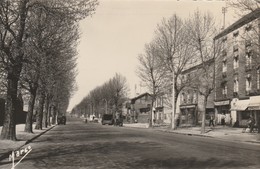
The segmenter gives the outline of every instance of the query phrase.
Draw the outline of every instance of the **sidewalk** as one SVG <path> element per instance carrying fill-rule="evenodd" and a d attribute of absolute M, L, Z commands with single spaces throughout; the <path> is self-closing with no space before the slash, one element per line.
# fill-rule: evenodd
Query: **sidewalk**
<path fill-rule="evenodd" d="M 14 150 L 16 150 L 22 147 L 38 137 L 51 129 L 56 126 L 51 126 L 47 128 L 43 128 L 43 130 L 38 130 L 34 129 L 35 127 L 35 125 L 33 125 L 33 132 L 35 133 L 28 133 L 24 132 L 24 130 L 25 124 L 18 124 L 20 125 L 16 125 L 16 137 L 18 141 L 2 140 L 0 140 L 0 161 L 8 157 L 10 153 Z M 0 128 L 0 133 L 2 130 L 2 125 Z"/>
<path fill-rule="evenodd" d="M 168 132 L 179 134 L 194 136 L 206 137 L 210 137 L 225 140 L 240 142 L 258 144 L 260 144 L 260 134 L 256 133 L 257 132 L 251 133 L 247 133 L 243 132 L 243 128 L 236 128 L 225 126 L 205 127 L 205 134 L 201 134 L 201 127 L 189 127 L 177 128 L 176 130 L 172 130 L 169 125 L 167 127 L 166 125 L 162 126 L 157 125 L 152 128 L 154 130 Z M 136 123 L 134 124 L 124 124 L 125 127 L 148 128 L 148 124 L 144 124 Z"/>

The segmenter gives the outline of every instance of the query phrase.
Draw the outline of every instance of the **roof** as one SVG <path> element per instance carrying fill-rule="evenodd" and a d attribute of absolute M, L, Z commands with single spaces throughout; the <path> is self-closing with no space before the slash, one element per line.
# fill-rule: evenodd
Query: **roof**
<path fill-rule="evenodd" d="M 190 72 L 191 72 L 197 69 L 202 68 L 203 64 L 203 63 L 199 63 L 201 64 L 198 64 L 189 68 L 182 71 L 181 73 L 184 74 Z M 212 58 L 206 61 L 205 62 L 204 60 L 204 64 L 209 65 L 212 63 L 214 63 L 214 58 Z"/>
<path fill-rule="evenodd" d="M 142 97 L 147 95 L 152 96 L 147 92 L 145 93 L 144 93 L 138 96 L 131 99 L 131 103 L 134 103 L 137 99 L 142 98 Z"/>
<path fill-rule="evenodd" d="M 218 39 L 222 37 L 239 28 L 248 23 L 249 23 L 254 20 L 260 17 L 260 8 L 257 9 L 250 13 L 244 16 L 231 25 L 221 32 L 216 36 L 215 36 L 214 40 Z"/>

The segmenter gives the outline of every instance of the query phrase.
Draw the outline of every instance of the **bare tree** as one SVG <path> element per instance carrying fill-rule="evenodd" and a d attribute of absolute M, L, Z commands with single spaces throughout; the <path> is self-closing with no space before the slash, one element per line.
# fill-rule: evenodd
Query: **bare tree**
<path fill-rule="evenodd" d="M 137 74 L 139 77 L 144 83 L 147 88 L 148 86 L 149 91 L 152 95 L 152 103 L 150 109 L 150 128 L 153 124 L 153 111 L 154 103 L 158 95 L 163 91 L 159 90 L 162 89 L 166 86 L 164 86 L 166 79 L 166 75 L 162 68 L 161 62 L 158 59 L 156 48 L 154 44 L 150 43 L 145 46 L 145 54 L 142 54 L 138 56 L 139 64 L 139 66 L 137 70 Z"/>
<path fill-rule="evenodd" d="M 71 23 L 76 22 L 84 18 L 93 12 L 98 1 L 92 0 L 86 1 L 82 0 L 76 1 L 72 1 L 64 0 L 66 1 L 56 0 L 47 2 L 39 0 L 32 1 L 26 0 L 19 0 L 14 3 L 6 0 L 0 2 L 0 49 L 1 57 L 5 67 L 6 73 L 7 88 L 6 105 L 4 123 L 1 134 L 1 139 L 16 140 L 16 133 L 14 119 L 15 107 L 15 103 L 17 99 L 17 92 L 18 84 L 23 65 L 25 53 L 25 44 L 27 41 L 27 36 L 31 33 L 27 31 L 28 25 L 28 17 L 32 9 L 38 8 L 42 8 L 50 13 L 54 13 L 58 14 L 62 16 L 67 16 L 67 19 L 70 19 Z"/>
<path fill-rule="evenodd" d="M 260 1 L 258 0 L 229 0 L 227 3 L 229 8 L 230 7 L 231 7 L 235 9 L 236 11 L 237 9 L 237 14 L 241 16 L 242 15 L 244 15 L 257 9 L 259 9 L 260 5 Z"/>
<path fill-rule="evenodd" d="M 169 20 L 163 19 L 162 23 L 158 27 L 156 31 L 155 42 L 157 54 L 158 59 L 162 69 L 167 77 L 165 83 L 167 87 L 165 93 L 171 91 L 175 95 L 172 97 L 167 99 L 169 104 L 169 106 L 173 106 L 172 100 L 171 98 L 175 97 L 174 104 L 176 105 L 177 99 L 179 94 L 184 87 L 187 83 L 181 78 L 181 74 L 184 69 L 187 68 L 187 65 L 193 62 L 193 55 L 194 51 L 189 44 L 189 38 L 188 34 L 189 30 L 185 28 L 185 24 L 182 19 L 175 14 Z M 175 125 L 171 127 L 174 129 L 176 128 L 176 123 L 171 123 Z M 173 111 L 176 112 L 176 106 L 175 107 Z M 175 117 L 172 117 L 172 120 L 175 120 Z"/>
<path fill-rule="evenodd" d="M 198 91 L 200 95 L 204 97 L 203 101 L 204 103 L 204 108 L 202 111 L 202 120 L 201 133 L 205 133 L 205 118 L 206 106 L 209 95 L 213 92 L 215 83 L 214 79 L 215 73 L 215 67 L 214 65 L 216 57 L 220 54 L 221 48 L 220 42 L 215 42 L 213 39 L 218 29 L 216 28 L 213 16 L 209 13 L 202 14 L 200 11 L 196 11 L 190 18 L 187 24 L 187 28 L 189 31 L 189 36 L 190 44 L 196 52 L 195 55 L 198 61 L 201 66 L 197 73 L 192 80 L 192 87 Z"/>

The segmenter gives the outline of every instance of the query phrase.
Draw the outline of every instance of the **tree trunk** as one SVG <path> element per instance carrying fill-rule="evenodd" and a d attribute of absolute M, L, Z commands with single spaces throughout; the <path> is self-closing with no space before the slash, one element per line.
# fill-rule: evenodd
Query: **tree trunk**
<path fill-rule="evenodd" d="M 16 134 L 15 115 L 15 107 L 17 100 L 17 95 L 18 79 L 15 74 L 16 73 L 9 73 L 7 79 L 7 90 L 6 105 L 4 119 L 3 126 L 1 134 L 1 139 L 8 140 L 16 140 Z"/>
<path fill-rule="evenodd" d="M 26 118 L 26 122 L 24 131 L 29 133 L 33 133 L 32 124 L 33 126 L 33 113 L 34 107 L 36 96 L 36 92 L 37 88 L 36 90 L 35 88 L 31 90 L 30 98 L 28 108 L 28 112 Z"/>
<path fill-rule="evenodd" d="M 206 96 L 204 96 L 204 106 L 202 114 L 202 119 L 201 130 L 201 134 L 204 134 L 205 132 L 205 123 L 206 109 L 207 101 L 208 97 Z"/>
<path fill-rule="evenodd" d="M 43 127 L 46 128 L 48 127 L 48 120 L 49 114 L 48 116 L 49 112 L 49 100 L 47 95 L 46 97 L 45 104 L 45 108 L 43 109 L 45 109 L 43 113 Z"/>
<path fill-rule="evenodd" d="M 56 124 L 56 117 L 57 111 L 56 113 L 57 110 L 55 105 L 52 109 L 52 119 L 51 124 L 54 125 Z"/>
<path fill-rule="evenodd" d="M 45 95 L 43 91 L 40 93 L 39 108 L 39 110 L 36 117 L 36 124 L 35 129 L 42 130 L 43 113 L 44 104 L 45 100 Z"/>

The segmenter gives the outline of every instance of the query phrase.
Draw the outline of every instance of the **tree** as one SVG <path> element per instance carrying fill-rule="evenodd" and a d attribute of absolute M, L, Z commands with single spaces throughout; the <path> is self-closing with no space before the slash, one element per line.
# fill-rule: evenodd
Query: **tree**
<path fill-rule="evenodd" d="M 239 11 L 236 13 L 239 15 L 243 14 L 241 15 L 243 15 L 249 12 L 251 12 L 257 9 L 259 9 L 260 5 L 260 1 L 258 0 L 231 0 L 229 1 L 228 2 L 228 6 L 233 8 Z"/>
<path fill-rule="evenodd" d="M 174 107 L 172 121 L 173 126 L 172 127 L 174 130 L 176 127 L 175 119 L 174 115 L 176 110 L 176 104 L 178 96 L 181 91 L 187 84 L 181 77 L 182 72 L 187 66 L 193 62 L 193 54 L 194 52 L 190 45 L 188 33 L 190 31 L 186 27 L 182 19 L 175 14 L 168 20 L 164 19 L 161 23 L 156 30 L 155 38 L 155 42 L 157 54 L 158 59 L 164 72 L 168 79 L 165 82 L 167 91 L 165 91 L 166 93 L 170 91 L 174 96 L 168 98 L 168 102 L 170 106 Z M 174 103 L 170 102 L 174 99 Z"/>
<path fill-rule="evenodd" d="M 144 83 L 148 88 L 150 93 L 152 94 L 152 102 L 150 110 L 150 126 L 154 125 L 153 124 L 153 112 L 154 102 L 161 91 L 159 90 L 165 87 L 164 85 L 166 80 L 166 76 L 164 70 L 163 72 L 162 66 L 160 62 L 157 57 L 157 53 L 155 45 L 152 43 L 145 45 L 145 54 L 142 54 L 138 56 L 139 64 L 139 66 L 137 70 L 137 74 L 139 77 Z"/>
<path fill-rule="evenodd" d="M 25 44 L 27 41 L 27 35 L 31 34 L 27 31 L 29 20 L 28 16 L 30 16 L 32 9 L 41 8 L 47 11 L 51 14 L 57 14 L 64 17 L 65 16 L 71 23 L 75 23 L 82 19 L 86 17 L 94 11 L 97 4 L 97 0 L 86 0 L 88 1 L 81 0 L 77 1 L 59 0 L 49 1 L 49 2 L 38 0 L 33 1 L 25 0 L 18 0 L 12 3 L 8 0 L 0 1 L 0 49 L 2 61 L 4 65 L 6 72 L 7 89 L 6 104 L 4 123 L 1 134 L 1 139 L 16 140 L 16 135 L 14 119 L 15 107 L 15 103 L 17 99 L 17 93 L 18 83 L 20 79 L 20 74 L 22 70 L 24 61 L 25 51 Z"/>
<path fill-rule="evenodd" d="M 220 42 L 215 42 L 213 39 L 218 29 L 216 28 L 213 16 L 209 13 L 202 14 L 200 11 L 196 11 L 190 18 L 187 23 L 187 28 L 189 31 L 189 36 L 190 44 L 195 51 L 195 55 L 197 59 L 199 64 L 201 64 L 201 68 L 197 72 L 192 81 L 192 87 L 198 91 L 200 95 L 204 97 L 203 101 L 204 103 L 204 108 L 201 113 L 202 113 L 202 120 L 201 133 L 205 133 L 205 120 L 206 106 L 209 95 L 213 92 L 215 85 L 214 77 L 215 75 L 215 65 L 214 65 L 216 57 L 220 54 L 221 48 Z"/>

